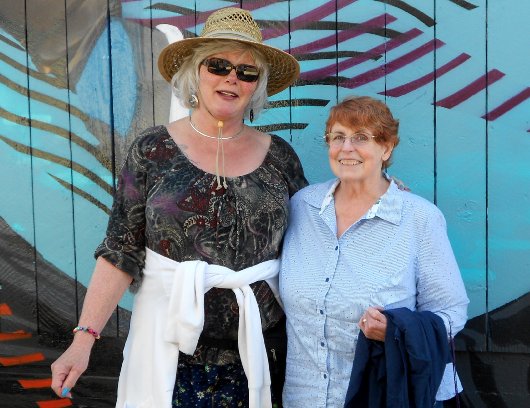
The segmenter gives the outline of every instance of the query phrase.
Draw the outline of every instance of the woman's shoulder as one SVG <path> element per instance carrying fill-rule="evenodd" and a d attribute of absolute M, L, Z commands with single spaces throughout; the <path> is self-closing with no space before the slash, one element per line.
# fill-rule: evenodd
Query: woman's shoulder
<path fill-rule="evenodd" d="M 266 167 L 271 166 L 281 173 L 289 185 L 289 195 L 291 196 L 302 188 L 308 184 L 306 180 L 301 162 L 293 147 L 284 139 L 276 135 L 270 135 L 271 141 L 269 149 L 264 163 Z"/>
<path fill-rule="evenodd" d="M 444 217 L 441 211 L 434 203 L 423 197 L 419 195 L 409 191 L 398 190 L 403 198 L 403 204 L 404 208 L 414 215 L 414 217 L 418 219 L 422 219 L 426 220 L 434 218 Z"/>
<path fill-rule="evenodd" d="M 126 161 L 132 164 L 138 168 L 147 171 L 154 168 L 159 169 L 171 166 L 178 154 L 178 148 L 169 134 L 165 126 L 156 126 L 145 129 L 133 139 L 128 149 Z"/>
<path fill-rule="evenodd" d="M 299 159 L 294 149 L 291 144 L 281 137 L 277 135 L 273 134 L 268 134 L 271 138 L 270 151 L 274 156 L 281 160 L 287 157 L 296 158 L 296 160 L 300 160 Z"/>
<path fill-rule="evenodd" d="M 139 150 L 144 150 L 152 148 L 162 142 L 162 143 L 172 138 L 171 137 L 168 132 L 166 127 L 162 125 L 147 128 L 135 137 L 131 144 L 131 147 L 135 147 L 141 149 Z"/>
<path fill-rule="evenodd" d="M 406 203 L 417 208 L 423 208 L 427 210 L 437 210 L 437 206 L 427 199 L 422 196 L 411 191 L 402 190 L 398 190 L 401 194 L 405 203 Z"/>
<path fill-rule="evenodd" d="M 315 183 L 307 186 L 298 191 L 292 198 L 291 200 L 298 201 L 305 201 L 310 203 L 314 205 L 320 206 L 326 195 L 331 188 L 332 184 L 336 182 L 336 178 L 322 182 Z"/>
<path fill-rule="evenodd" d="M 133 155 L 139 159 L 144 159 L 148 161 L 162 161 L 170 159 L 178 153 L 178 148 L 165 126 L 161 125 L 148 128 L 141 132 L 132 142 L 129 149 L 129 155 Z"/>

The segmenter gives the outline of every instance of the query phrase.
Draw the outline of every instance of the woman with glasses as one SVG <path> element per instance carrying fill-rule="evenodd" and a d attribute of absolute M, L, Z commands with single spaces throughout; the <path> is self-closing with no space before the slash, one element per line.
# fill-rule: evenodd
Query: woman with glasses
<path fill-rule="evenodd" d="M 350 380 L 358 392 L 348 401 L 350 407 L 433 407 L 435 393 L 438 400 L 451 399 L 461 387 L 447 362 L 449 333 L 455 335 L 466 323 L 468 300 L 457 264 L 447 237 L 444 217 L 438 209 L 428 201 L 401 189 L 385 174 L 398 141 L 398 122 L 383 102 L 367 97 L 350 97 L 332 108 L 326 124 L 325 141 L 328 147 L 329 164 L 336 178 L 324 183 L 312 185 L 298 192 L 290 202 L 290 223 L 284 239 L 280 277 L 280 292 L 287 318 L 288 350 L 283 402 L 286 407 L 343 407 Z M 441 348 L 429 337 L 425 343 L 439 365 L 430 364 L 425 377 L 436 389 L 418 404 L 408 403 L 421 392 L 428 394 L 424 383 L 417 378 L 411 380 L 415 395 L 409 394 L 405 371 L 389 363 L 389 357 L 395 353 L 397 329 L 402 330 L 401 322 L 411 324 L 404 335 L 424 328 L 416 321 L 423 319 L 437 329 L 423 330 L 432 334 L 434 339 L 442 337 Z M 361 367 L 353 367 L 356 349 L 362 337 L 365 342 L 356 362 Z M 383 387 L 379 381 L 386 370 L 388 383 Z M 411 344 L 423 337 L 418 336 L 410 340 Z M 383 365 L 374 366 L 376 360 Z M 380 357 L 386 353 L 386 361 Z M 387 391 L 397 395 L 386 395 Z"/>
<path fill-rule="evenodd" d="M 307 184 L 298 158 L 289 144 L 277 136 L 265 134 L 248 125 L 263 109 L 268 97 L 289 87 L 299 75 L 299 64 L 289 54 L 263 43 L 260 29 L 249 12 L 236 8 L 225 8 L 210 14 L 199 37 L 186 39 L 166 46 L 159 57 L 159 69 L 186 107 L 190 109 L 189 116 L 164 126 L 147 129 L 133 143 L 121 172 L 106 237 L 96 251 L 97 263 L 72 345 L 52 366 L 54 391 L 59 395 L 71 396 L 70 390 L 87 367 L 92 346 L 123 293 L 131 284 L 136 292 L 119 384 L 117 407 L 271 407 L 273 403 L 280 404 L 283 376 L 272 375 L 272 380 L 279 380 L 279 391 L 272 386 L 265 343 L 285 330 L 283 311 L 278 300 L 277 281 L 281 240 L 287 225 L 287 203 L 292 195 Z M 272 363 L 281 350 L 273 346 Z"/>

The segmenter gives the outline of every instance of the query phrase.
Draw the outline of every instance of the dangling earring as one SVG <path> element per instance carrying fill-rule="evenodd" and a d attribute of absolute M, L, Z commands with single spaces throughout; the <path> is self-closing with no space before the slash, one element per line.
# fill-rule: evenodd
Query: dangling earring
<path fill-rule="evenodd" d="M 188 100 L 189 103 L 192 108 L 197 108 L 199 101 L 196 95 L 192 93 Z"/>
<path fill-rule="evenodd" d="M 249 114 L 249 118 L 251 123 L 253 122 L 254 118 L 254 113 L 252 108 L 251 107 Z"/>

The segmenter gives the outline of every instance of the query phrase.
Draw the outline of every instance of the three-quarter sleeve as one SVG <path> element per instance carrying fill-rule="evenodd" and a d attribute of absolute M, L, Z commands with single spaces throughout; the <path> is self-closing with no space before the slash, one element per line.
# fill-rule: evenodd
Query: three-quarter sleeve
<path fill-rule="evenodd" d="M 101 256 L 121 270 L 131 275 L 136 281 L 139 277 L 144 265 L 145 257 L 145 238 L 146 220 L 145 216 L 147 172 L 145 156 L 142 151 L 141 138 L 137 138 L 132 144 L 117 180 L 117 189 L 114 196 L 114 200 L 105 238 L 95 251 L 95 258 Z"/>
<path fill-rule="evenodd" d="M 448 333 L 451 328 L 453 336 L 463 328 L 467 320 L 467 307 L 469 302 L 459 268 L 447 235 L 445 218 L 437 208 L 433 207 L 433 211 L 426 221 L 419 245 L 417 264 L 418 269 L 417 278 L 417 310 L 422 311 L 428 310 L 435 313 L 443 319 Z"/>

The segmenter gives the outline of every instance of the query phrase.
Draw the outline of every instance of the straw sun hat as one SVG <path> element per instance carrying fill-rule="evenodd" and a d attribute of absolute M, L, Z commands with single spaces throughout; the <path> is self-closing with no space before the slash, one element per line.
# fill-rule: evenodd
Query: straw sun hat
<path fill-rule="evenodd" d="M 222 39 L 236 41 L 254 46 L 263 54 L 270 67 L 270 71 L 267 86 L 267 94 L 271 96 L 285 89 L 297 79 L 299 74 L 299 64 L 293 56 L 281 50 L 263 43 L 261 31 L 250 13 L 242 9 L 230 7 L 217 10 L 209 16 L 199 37 L 184 39 L 168 45 L 162 51 L 158 60 L 158 67 L 163 77 L 170 83 L 173 76 L 180 68 L 185 59 L 191 55 L 194 47 L 209 41 Z"/>

